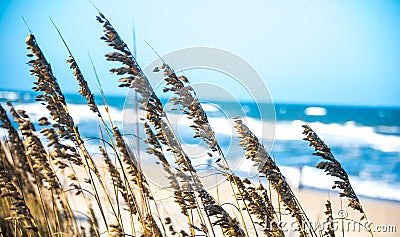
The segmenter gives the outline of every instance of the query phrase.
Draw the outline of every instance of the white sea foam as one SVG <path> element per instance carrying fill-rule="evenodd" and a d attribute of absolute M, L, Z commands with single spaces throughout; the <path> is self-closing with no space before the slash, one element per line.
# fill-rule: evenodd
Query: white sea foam
<path fill-rule="evenodd" d="M 304 112 L 305 112 L 306 115 L 311 116 L 325 116 L 327 113 L 326 109 L 322 107 L 310 107 L 306 108 Z"/>
<path fill-rule="evenodd" d="M 308 123 L 325 142 L 331 146 L 358 147 L 369 147 L 384 152 L 400 152 L 400 138 L 399 136 L 377 133 L 373 127 L 367 126 L 359 126 L 350 121 L 343 124 L 334 123 L 328 124 L 317 122 Z M 298 120 L 292 121 L 283 121 L 275 123 L 275 140 L 301 140 L 304 138 L 302 126 L 305 122 Z M 235 135 L 232 129 L 232 124 L 229 120 L 222 118 L 209 118 L 209 120 L 216 133 L 219 133 L 229 135 Z M 267 124 L 252 118 L 247 118 L 247 122 L 248 126 L 256 136 L 261 137 L 262 129 L 261 131 L 262 126 L 267 126 Z"/>
<path fill-rule="evenodd" d="M 68 110 L 73 118 L 76 124 L 78 124 L 83 122 L 87 122 L 92 120 L 95 121 L 97 120 L 97 115 L 90 110 L 87 105 L 81 104 L 68 104 Z M 20 105 L 22 104 L 15 105 L 15 109 L 21 109 L 25 110 L 32 120 L 35 121 L 44 116 L 49 117 L 49 113 L 45 107 L 45 106 L 41 105 L 37 103 L 28 103 Z M 122 122 L 123 115 L 123 111 L 120 110 L 114 107 L 109 107 L 109 111 L 111 115 L 113 120 L 118 122 Z M 105 117 L 106 113 L 104 106 L 99 106 L 100 111 Z"/>
<path fill-rule="evenodd" d="M 400 152 L 400 136 L 380 134 L 375 131 L 373 127 L 365 126 L 359 126 L 352 122 L 348 122 L 344 124 L 333 123 L 331 124 L 326 124 L 318 122 L 314 122 L 309 124 L 325 142 L 331 146 L 336 145 L 348 147 L 368 147 L 385 152 Z M 276 124 L 276 134 L 275 139 L 280 140 L 300 140 L 303 138 L 301 125 L 304 124 L 302 121 L 296 120 L 291 122 L 280 122 Z"/>
<path fill-rule="evenodd" d="M 363 179 L 359 177 L 355 176 L 350 176 L 349 178 L 353 188 L 356 194 L 359 195 L 373 198 L 377 198 L 400 201 L 400 185 L 390 184 L 380 181 L 376 181 L 369 179 Z M 333 185 L 334 178 L 328 176 L 321 170 L 312 167 L 306 166 L 302 168 L 301 185 L 321 189 L 330 190 Z"/>
<path fill-rule="evenodd" d="M 204 111 L 207 112 L 216 112 L 220 110 L 218 108 L 219 106 L 213 104 L 207 103 L 205 103 L 201 105 Z"/>
<path fill-rule="evenodd" d="M 328 176 L 321 170 L 313 167 L 305 166 L 301 168 L 297 167 L 279 166 L 280 169 L 286 180 L 291 187 L 296 189 L 302 187 L 314 188 L 324 190 L 329 190 L 335 192 L 340 191 L 336 189 L 332 189 L 334 182 L 338 178 Z M 369 179 L 364 179 L 354 176 L 350 176 L 349 178 L 355 193 L 359 196 L 363 196 L 373 198 L 377 198 L 391 200 L 400 201 L 400 185 L 396 184 L 389 184 L 384 182 L 376 181 Z M 247 177 L 251 176 L 250 170 L 255 170 L 251 163 L 247 162 L 243 162 L 238 171 L 242 176 Z"/>
<path fill-rule="evenodd" d="M 0 91 L 0 99 L 4 99 L 10 101 L 15 101 L 19 99 L 20 97 L 19 98 L 19 93 L 15 92 L 4 91 Z"/>
<path fill-rule="evenodd" d="M 225 118 L 208 117 L 209 121 L 212 127 L 216 133 L 232 136 L 232 135 L 236 136 L 236 131 L 234 128 L 234 124 L 235 126 L 234 120 Z M 252 118 L 247 118 L 246 117 L 245 122 L 251 131 L 258 137 L 263 137 L 262 130 L 263 126 L 271 126 L 271 124 L 267 124 L 267 122 L 262 122 L 256 119 Z"/>

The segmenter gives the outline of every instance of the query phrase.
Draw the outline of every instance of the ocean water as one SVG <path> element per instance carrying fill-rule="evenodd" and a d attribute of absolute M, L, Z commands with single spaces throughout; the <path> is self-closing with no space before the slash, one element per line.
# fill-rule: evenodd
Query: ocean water
<path fill-rule="evenodd" d="M 322 189 L 330 189 L 333 181 L 327 177 L 322 170 L 314 168 L 321 160 L 311 155 L 313 150 L 303 138 L 301 125 L 307 122 L 331 148 L 334 155 L 340 162 L 350 176 L 350 180 L 357 194 L 368 197 L 400 201 L 400 108 L 387 108 L 291 104 L 281 104 L 277 103 L 273 105 L 275 112 L 274 138 L 267 147 L 290 183 L 296 187 L 308 187 Z M 231 137 L 235 136 L 228 119 L 220 114 L 233 114 L 237 103 L 213 101 L 204 104 L 204 108 L 215 131 L 223 151 L 227 151 L 231 147 L 237 147 L 236 141 Z M 83 136 L 88 138 L 99 137 L 97 118 L 87 107 L 83 98 L 78 95 L 66 95 L 68 107 Z M 30 92 L 14 92 L 0 91 L 0 104 L 8 100 L 13 101 L 18 108 L 22 108 L 28 112 L 34 120 L 47 114 L 45 108 L 34 100 L 35 94 Z M 245 113 L 241 116 L 246 116 L 248 125 L 256 134 L 265 121 L 260 120 L 257 104 L 245 102 L 239 104 Z M 124 124 L 124 96 L 108 96 L 107 101 L 110 106 L 113 119 L 121 128 Z M 180 140 L 190 147 L 198 146 L 198 141 L 192 139 L 193 133 L 187 127 L 188 121 L 182 118 L 177 120 Z M 230 159 L 241 159 L 244 153 L 238 150 L 230 154 Z M 252 168 L 243 164 L 238 169 L 237 173 L 245 173 Z M 98 145 L 92 142 L 87 144 L 95 149 Z"/>

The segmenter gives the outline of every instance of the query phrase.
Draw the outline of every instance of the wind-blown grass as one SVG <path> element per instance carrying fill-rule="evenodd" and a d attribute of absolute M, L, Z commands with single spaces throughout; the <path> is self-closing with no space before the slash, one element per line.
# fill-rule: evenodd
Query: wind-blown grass
<path fill-rule="evenodd" d="M 0 125 L 5 131 L 5 138 L 0 144 L 0 236 L 120 236 L 284 236 L 285 232 L 278 224 L 282 219 L 281 207 L 286 209 L 300 227 L 296 233 L 300 236 L 319 236 L 279 168 L 258 139 L 240 119 L 235 120 L 241 147 L 246 151 L 244 158 L 250 160 L 258 169 L 260 182 L 237 176 L 231 169 L 195 92 L 186 77 L 177 75 L 169 65 L 165 63 L 153 71 L 163 71 L 166 83 L 163 93 L 174 92 L 172 102 L 194 123 L 187 129 L 194 129 L 193 139 L 201 139 L 207 144 L 208 152 L 230 185 L 229 192 L 234 201 L 223 200 L 206 188 L 197 170 L 171 125 L 163 105 L 133 55 L 110 22 L 103 14 L 99 13 L 96 20 L 103 26 L 104 34 L 101 38 L 113 51 L 105 55 L 106 59 L 120 65 L 116 68 L 110 68 L 110 72 L 117 75 L 121 87 L 132 88 L 137 94 L 136 103 L 143 113 L 142 122 L 136 124 L 146 137 L 135 134 L 145 145 L 146 155 L 155 157 L 162 167 L 169 185 L 162 190 L 151 183 L 141 167 L 139 147 L 129 146 L 121 129 L 116 126 L 108 109 L 102 114 L 91 90 L 70 49 L 57 29 L 69 55 L 67 62 L 79 87 L 79 93 L 87 100 L 87 105 L 99 123 L 98 151 L 89 150 L 78 126 L 69 112 L 65 97 L 52 69 L 33 34 L 29 34 L 26 39 L 31 74 L 35 77 L 33 90 L 39 93 L 35 98 L 50 114 L 49 118 L 43 117 L 33 122 L 24 110 L 16 110 L 13 104 L 8 103 L 8 112 L 0 105 Z M 306 139 L 316 150 L 314 154 L 325 159 L 317 167 L 340 179 L 334 186 L 344 191 L 339 195 L 349 198 L 349 206 L 365 215 L 360 202 L 350 184 L 347 174 L 332 154 L 329 148 L 309 126 L 304 125 Z M 327 222 L 332 222 L 332 208 L 329 201 L 326 205 Z M 326 236 L 335 236 L 332 228 L 320 233 Z M 158 198 L 158 192 L 167 193 L 167 198 Z M 280 197 L 278 203 L 271 200 L 273 195 Z M 102 94 L 107 109 L 106 96 Z M 41 129 L 37 131 L 36 122 Z"/>

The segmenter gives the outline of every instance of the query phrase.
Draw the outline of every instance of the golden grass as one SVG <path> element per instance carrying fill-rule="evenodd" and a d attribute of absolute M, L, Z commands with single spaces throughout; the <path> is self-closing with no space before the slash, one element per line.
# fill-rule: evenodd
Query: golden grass
<path fill-rule="evenodd" d="M 0 121 L 8 136 L 0 143 L 0 236 L 105 236 L 217 236 L 282 236 L 286 234 L 279 223 L 290 218 L 298 223 L 297 236 L 335 236 L 331 227 L 323 231 L 315 229 L 280 170 L 258 139 L 240 119 L 235 120 L 240 144 L 246 152 L 244 156 L 258 167 L 260 183 L 237 176 L 231 169 L 218 143 L 213 130 L 193 88 L 186 77 L 176 75 L 172 68 L 165 63 L 153 71 L 163 71 L 166 83 L 164 93 L 173 92 L 173 104 L 193 122 L 194 139 L 200 138 L 208 145 L 209 153 L 229 184 L 230 199 L 222 200 L 220 194 L 214 195 L 205 187 L 201 178 L 170 124 L 161 102 L 131 52 L 106 17 L 100 12 L 96 19 L 102 24 L 105 34 L 101 38 L 114 52 L 105 55 L 107 60 L 119 63 L 121 67 L 109 69 L 111 73 L 117 74 L 121 87 L 133 88 L 137 94 L 137 105 L 143 112 L 144 124 L 141 128 L 147 136 L 142 139 L 148 155 L 158 159 L 170 186 L 162 190 L 149 183 L 137 156 L 140 152 L 129 146 L 120 130 L 114 124 L 103 93 L 107 119 L 99 110 L 92 93 L 71 51 L 59 33 L 69 53 L 68 63 L 80 88 L 79 92 L 87 101 L 87 105 L 99 122 L 99 151 L 101 159 L 88 150 L 78 128 L 68 110 L 68 105 L 50 65 L 40 48 L 34 35 L 29 34 L 26 39 L 30 57 L 31 74 L 36 78 L 34 89 L 38 94 L 36 98 L 50 113 L 50 118 L 42 117 L 37 122 L 41 128 L 39 134 L 29 115 L 22 110 L 17 110 L 8 102 L 9 113 L 0 104 Z M 360 203 L 351 186 L 346 173 L 332 154 L 329 148 L 309 126 L 304 125 L 306 140 L 317 150 L 314 154 L 325 159 L 317 167 L 340 179 L 334 185 L 344 191 L 339 195 L 349 198 L 349 206 L 365 215 Z M 332 209 L 329 200 L 326 205 L 327 222 L 332 223 Z M 166 157 L 174 157 L 170 163 Z M 11 123 L 10 114 L 15 122 Z M 282 214 L 286 211 L 289 215 Z"/>

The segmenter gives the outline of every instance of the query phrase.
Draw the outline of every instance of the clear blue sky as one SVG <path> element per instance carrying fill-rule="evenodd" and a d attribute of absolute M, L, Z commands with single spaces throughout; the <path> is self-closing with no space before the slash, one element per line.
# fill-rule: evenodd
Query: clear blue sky
<path fill-rule="evenodd" d="M 400 106 L 400 1 L 390 0 L 280 1 L 211 1 L 152 1 L 92 0 L 103 11 L 130 47 L 133 41 L 132 29 L 135 24 L 139 62 L 144 66 L 156 58 L 145 42 L 149 42 L 161 55 L 178 49 L 195 46 L 209 46 L 227 50 L 242 57 L 256 69 L 265 81 L 275 102 L 326 104 L 371 105 Z M 73 93 L 77 88 L 65 63 L 67 53 L 49 20 L 49 16 L 56 22 L 76 57 L 94 91 L 96 89 L 91 68 L 87 54 L 90 51 L 101 76 L 106 93 L 123 95 L 126 91 L 118 88 L 115 78 L 107 73 L 110 63 L 105 61 L 103 54 L 110 51 L 99 39 L 102 33 L 101 27 L 95 20 L 96 11 L 87 0 L 59 1 L 41 0 L 29 1 L 15 0 L 11 1 L 1 0 L 0 28 L 1 32 L 0 43 L 0 89 L 26 90 L 32 87 L 33 78 L 29 74 L 24 39 L 28 32 L 21 19 L 23 15 L 31 27 L 65 91 Z"/>

